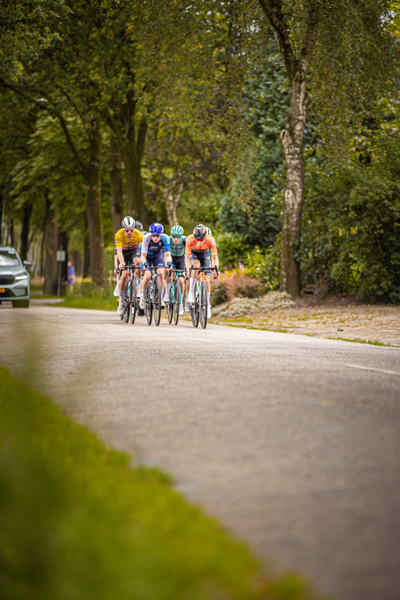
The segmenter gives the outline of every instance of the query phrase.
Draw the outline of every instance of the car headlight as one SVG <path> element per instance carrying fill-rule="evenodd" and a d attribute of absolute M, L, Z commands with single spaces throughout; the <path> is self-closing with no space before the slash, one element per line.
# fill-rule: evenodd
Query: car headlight
<path fill-rule="evenodd" d="M 21 274 L 23 275 L 19 275 L 15 277 L 16 282 L 18 280 L 23 280 L 28 278 L 29 277 L 25 274 Z"/>

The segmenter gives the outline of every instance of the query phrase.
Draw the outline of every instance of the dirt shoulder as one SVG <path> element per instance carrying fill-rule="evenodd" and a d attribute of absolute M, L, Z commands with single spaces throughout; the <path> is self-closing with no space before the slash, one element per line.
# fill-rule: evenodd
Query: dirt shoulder
<path fill-rule="evenodd" d="M 251 327 L 273 331 L 279 331 L 289 333 L 311 335 L 315 337 L 334 338 L 381 344 L 400 347 L 400 306 L 365 304 L 348 297 L 333 297 L 322 299 L 311 296 L 304 296 L 290 306 L 253 312 L 235 317 L 229 316 L 226 312 L 212 318 L 212 322 L 238 326 Z"/>

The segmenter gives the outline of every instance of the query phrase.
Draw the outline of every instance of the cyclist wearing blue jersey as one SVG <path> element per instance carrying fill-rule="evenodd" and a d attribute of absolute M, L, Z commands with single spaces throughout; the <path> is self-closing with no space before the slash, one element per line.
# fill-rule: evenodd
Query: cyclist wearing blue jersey
<path fill-rule="evenodd" d="M 184 229 L 179 225 L 175 225 L 171 228 L 170 245 L 170 250 L 173 264 L 176 269 L 185 271 L 185 248 L 186 236 L 184 236 Z M 181 302 L 179 306 L 179 315 L 183 315 L 183 306 L 182 301 L 184 293 L 184 274 L 179 278 L 179 282 L 181 291 Z M 169 295 L 172 278 L 172 273 L 166 277 L 166 288 L 164 300 L 165 301 L 169 300 Z"/>
<path fill-rule="evenodd" d="M 167 266 L 172 266 L 169 237 L 163 233 L 163 226 L 159 223 L 153 223 L 150 227 L 150 233 L 144 236 L 141 247 L 141 263 L 144 274 L 142 282 L 142 295 L 140 299 L 140 308 L 144 309 L 146 305 L 145 297 L 147 288 L 149 284 L 151 276 L 151 271 L 150 267 L 153 266 L 157 268 L 157 274 L 160 284 L 161 292 L 164 293 L 164 278 L 165 266 L 164 257 L 167 262 Z M 162 295 L 161 306 L 165 308 L 165 303 Z"/>

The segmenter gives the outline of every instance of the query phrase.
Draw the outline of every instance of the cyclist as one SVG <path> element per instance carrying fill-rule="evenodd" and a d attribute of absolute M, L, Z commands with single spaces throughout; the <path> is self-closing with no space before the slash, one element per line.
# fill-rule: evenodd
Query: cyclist
<path fill-rule="evenodd" d="M 121 223 L 122 227 L 115 235 L 115 242 L 117 254 L 117 261 L 121 270 L 128 264 L 133 264 L 139 268 L 134 272 L 139 284 L 140 270 L 140 245 L 144 236 L 136 227 L 136 223 L 132 217 L 126 216 Z M 125 293 L 128 277 L 128 271 L 122 270 L 119 283 L 119 299 L 118 314 L 123 314 L 123 301 L 125 297 Z"/>
<path fill-rule="evenodd" d="M 170 251 L 173 265 L 178 269 L 185 272 L 185 248 L 186 236 L 184 236 L 184 229 L 179 225 L 174 225 L 171 229 L 171 236 L 169 237 L 170 243 Z M 182 301 L 184 293 L 184 277 L 183 275 L 179 277 L 179 283 L 181 291 L 181 302 L 179 306 L 179 315 L 183 315 L 183 306 Z M 172 271 L 171 274 L 166 277 L 166 289 L 164 299 L 164 301 L 169 301 L 169 295 L 172 279 Z"/>
<path fill-rule="evenodd" d="M 159 223 L 155 222 L 150 227 L 150 232 L 144 236 L 141 248 L 141 263 L 144 274 L 142 282 L 142 293 L 139 306 L 142 309 L 146 308 L 146 302 L 145 297 L 147 288 L 149 284 L 151 276 L 151 266 L 157 267 L 157 275 L 159 279 L 161 291 L 161 306 L 165 308 L 165 303 L 163 297 L 165 279 L 164 281 L 165 264 L 164 257 L 167 262 L 167 266 L 172 266 L 169 237 L 163 233 L 163 226 Z"/>
<path fill-rule="evenodd" d="M 186 238 L 185 259 L 186 268 L 189 273 L 189 267 L 193 265 L 194 269 L 191 273 L 188 300 L 189 304 L 195 303 L 194 292 L 195 283 L 197 276 L 196 267 L 206 267 L 207 271 L 204 271 L 207 291 L 208 304 L 207 317 L 211 319 L 211 307 L 210 302 L 211 286 L 210 277 L 211 273 L 210 266 L 219 268 L 219 260 L 215 241 L 212 236 L 207 234 L 206 227 L 200 223 L 195 228 L 192 234 Z M 210 259 L 210 251 L 211 253 L 211 262 Z"/>

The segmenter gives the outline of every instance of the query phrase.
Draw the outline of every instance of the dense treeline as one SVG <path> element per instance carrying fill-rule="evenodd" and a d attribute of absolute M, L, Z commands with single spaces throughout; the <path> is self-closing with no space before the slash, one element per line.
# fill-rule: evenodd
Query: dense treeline
<path fill-rule="evenodd" d="M 356 294 L 363 298 L 400 301 L 400 217 L 397 6 L 394 2 L 341 0 L 333 4 L 327 0 L 262 0 L 258 2 L 194 0 L 190 5 L 182 1 L 159 3 L 154 0 L 47 0 L 6 2 L 1 1 L 0 112 L 0 193 L 1 243 L 17 245 L 23 258 L 33 258 L 37 271 L 45 275 L 45 292 L 54 292 L 56 284 L 55 250 L 63 246 L 83 276 L 90 276 L 94 285 L 104 285 L 112 262 L 113 235 L 125 213 L 147 224 L 156 219 L 169 226 L 179 221 L 188 231 L 200 220 L 213 229 L 224 264 L 241 261 L 251 274 L 258 273 L 269 286 L 277 285 L 297 296 L 303 289 Z"/>

